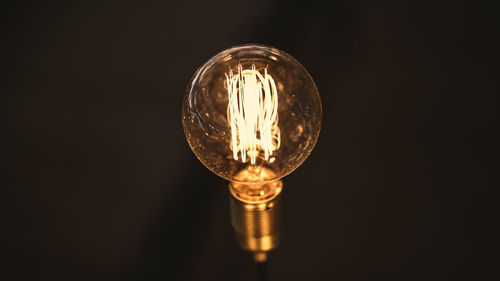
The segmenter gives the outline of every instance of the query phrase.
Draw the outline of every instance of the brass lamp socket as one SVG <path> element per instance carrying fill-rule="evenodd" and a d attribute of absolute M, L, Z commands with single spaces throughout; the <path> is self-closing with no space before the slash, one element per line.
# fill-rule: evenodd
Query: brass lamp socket
<path fill-rule="evenodd" d="M 244 249 L 253 253 L 255 262 L 265 262 L 267 259 L 267 253 L 277 247 L 280 241 L 280 196 L 283 184 L 281 180 L 271 182 L 262 184 L 229 183 L 230 197 L 230 210 L 231 224 L 234 229 L 237 243 Z"/>

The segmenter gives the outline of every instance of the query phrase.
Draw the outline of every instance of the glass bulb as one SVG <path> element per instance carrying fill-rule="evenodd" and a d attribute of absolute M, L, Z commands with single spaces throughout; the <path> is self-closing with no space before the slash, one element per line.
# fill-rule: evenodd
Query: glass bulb
<path fill-rule="evenodd" d="M 200 161 L 214 173 L 232 182 L 249 183 L 263 183 L 277 180 L 289 174 L 305 161 L 312 150 L 319 135 L 321 124 L 321 102 L 315 83 L 304 67 L 288 54 L 275 48 L 261 45 L 241 45 L 222 51 L 210 59 L 197 70 L 189 85 L 184 99 L 182 112 L 184 131 L 191 148 Z"/>

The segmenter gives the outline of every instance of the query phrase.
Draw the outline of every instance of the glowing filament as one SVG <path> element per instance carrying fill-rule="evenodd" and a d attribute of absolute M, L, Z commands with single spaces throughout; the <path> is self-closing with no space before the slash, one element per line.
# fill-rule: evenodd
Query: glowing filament
<path fill-rule="evenodd" d="M 278 98 L 276 86 L 272 77 L 267 72 L 266 68 L 263 75 L 255 69 L 255 64 L 249 69 L 243 70 L 241 64 L 238 64 L 238 75 L 234 75 L 231 69 L 228 76 L 226 73 L 226 79 L 229 102 L 228 105 L 228 121 L 231 128 L 231 141 L 230 145 L 232 150 L 234 159 L 238 160 L 240 154 L 242 162 L 246 163 L 249 156 L 251 164 L 255 164 L 258 156 L 261 152 L 266 161 L 273 162 L 275 158 L 270 158 L 274 151 L 278 149 L 280 145 L 280 131 L 278 125 Z"/>

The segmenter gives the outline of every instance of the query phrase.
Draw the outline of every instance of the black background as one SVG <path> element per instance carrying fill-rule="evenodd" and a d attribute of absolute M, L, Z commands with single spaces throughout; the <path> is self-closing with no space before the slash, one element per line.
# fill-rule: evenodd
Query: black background
<path fill-rule="evenodd" d="M 197 161 L 184 138 L 181 121 L 181 105 L 185 89 L 195 70 L 211 56 L 228 47 L 246 42 L 273 45 L 291 54 L 307 68 L 316 81 L 323 103 L 323 127 L 317 146 L 306 162 L 286 179 L 283 197 L 284 234 L 281 246 L 272 254 L 269 266 L 271 280 L 498 280 L 498 227 L 497 199 L 491 192 L 498 187 L 491 181 L 498 169 L 493 151 L 499 143 L 494 94 L 498 94 L 498 47 L 495 36 L 498 11 L 492 5 L 475 2 L 432 2 L 293 1 L 129 1 L 99 2 L 39 1 L 3 5 L 1 12 L 1 93 L 3 154 L 1 280 L 253 280 L 254 274 L 250 257 L 236 246 L 229 223 L 227 183 L 211 173 Z"/>

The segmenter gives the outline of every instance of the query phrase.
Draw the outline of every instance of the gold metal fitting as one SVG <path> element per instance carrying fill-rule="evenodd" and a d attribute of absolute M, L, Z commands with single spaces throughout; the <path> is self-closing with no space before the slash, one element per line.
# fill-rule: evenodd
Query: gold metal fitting
<path fill-rule="evenodd" d="M 244 249 L 253 253 L 255 262 L 263 262 L 267 260 L 267 253 L 278 246 L 280 239 L 280 196 L 283 185 L 281 180 L 260 184 L 229 183 L 229 188 L 231 195 L 230 201 L 231 223 L 236 235 L 236 239 L 239 245 Z"/>

